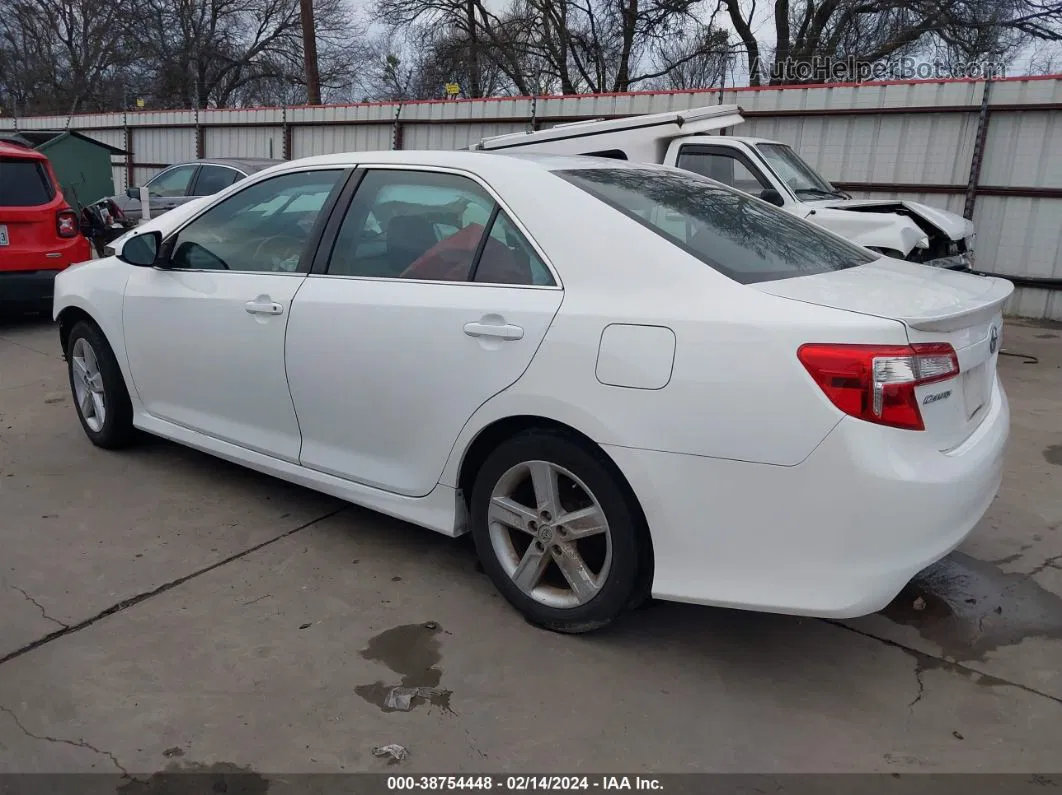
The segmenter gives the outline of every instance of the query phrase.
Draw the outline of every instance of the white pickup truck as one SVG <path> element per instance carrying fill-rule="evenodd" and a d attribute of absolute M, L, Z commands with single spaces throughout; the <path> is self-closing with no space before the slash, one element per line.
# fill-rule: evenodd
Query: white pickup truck
<path fill-rule="evenodd" d="M 745 121 L 737 105 L 721 105 L 611 120 L 597 120 L 559 125 L 531 133 L 518 133 L 484 138 L 470 150 L 529 152 L 599 156 L 674 166 L 701 174 L 761 198 L 863 246 L 895 258 L 955 270 L 971 269 L 973 256 L 974 228 L 970 221 L 955 214 L 916 202 L 897 200 L 855 200 L 831 185 L 786 144 L 757 138 L 712 134 Z"/>

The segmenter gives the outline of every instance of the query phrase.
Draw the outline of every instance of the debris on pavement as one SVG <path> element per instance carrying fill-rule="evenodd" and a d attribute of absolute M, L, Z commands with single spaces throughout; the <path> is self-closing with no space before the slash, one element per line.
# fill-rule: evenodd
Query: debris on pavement
<path fill-rule="evenodd" d="M 436 699 L 449 695 L 449 691 L 431 687 L 411 687 L 397 686 L 390 689 L 384 704 L 385 708 L 397 711 L 411 711 L 414 705 L 414 699 L 418 698 L 434 703 Z"/>
<path fill-rule="evenodd" d="M 388 744 L 371 749 L 373 756 L 380 758 L 389 757 L 389 764 L 395 764 L 403 761 L 408 757 L 409 753 L 405 747 L 397 744 Z"/>

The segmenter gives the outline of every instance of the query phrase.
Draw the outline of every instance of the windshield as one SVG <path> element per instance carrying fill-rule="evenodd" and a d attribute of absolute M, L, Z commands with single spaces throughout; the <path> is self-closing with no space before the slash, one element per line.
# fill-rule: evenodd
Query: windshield
<path fill-rule="evenodd" d="M 696 174 L 672 169 L 597 168 L 558 171 L 554 173 L 672 242 L 726 276 L 742 284 L 783 279 L 844 269 L 872 262 L 876 258 L 863 249 L 771 205 Z"/>
<path fill-rule="evenodd" d="M 781 144 L 757 144 L 757 148 L 764 159 L 782 182 L 786 184 L 799 198 L 846 198 L 846 194 L 837 190 L 824 179 L 793 150 L 788 146 Z"/>

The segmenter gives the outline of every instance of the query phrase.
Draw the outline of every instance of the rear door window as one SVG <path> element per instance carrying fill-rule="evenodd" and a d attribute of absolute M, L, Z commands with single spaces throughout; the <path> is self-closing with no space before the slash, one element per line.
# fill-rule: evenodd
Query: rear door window
<path fill-rule="evenodd" d="M 202 165 L 192 193 L 196 196 L 205 196 L 212 195 L 231 185 L 241 176 L 240 172 L 228 167 L 213 165 Z"/>
<path fill-rule="evenodd" d="M 343 220 L 329 262 L 327 274 L 363 278 L 391 278 L 518 285 L 550 285 L 555 284 L 547 267 L 494 199 L 476 181 L 461 175 L 432 171 L 372 169 L 366 173 Z"/>
<path fill-rule="evenodd" d="M 692 173 L 668 169 L 602 168 L 555 171 L 556 174 L 671 242 L 733 280 L 744 284 L 789 278 L 845 269 L 874 261 L 875 257 L 864 249 L 766 203 Z"/>
<path fill-rule="evenodd" d="M 42 163 L 35 159 L 3 158 L 0 162 L 0 207 L 31 207 L 46 204 L 51 201 L 55 194 L 48 175 Z"/>

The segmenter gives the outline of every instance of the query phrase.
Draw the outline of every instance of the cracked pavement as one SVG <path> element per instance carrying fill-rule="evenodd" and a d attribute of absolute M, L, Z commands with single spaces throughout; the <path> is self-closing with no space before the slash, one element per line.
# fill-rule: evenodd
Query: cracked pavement
<path fill-rule="evenodd" d="M 654 602 L 611 632 L 587 637 L 562 637 L 531 628 L 509 609 L 478 569 L 468 540 L 451 540 L 155 439 L 121 455 L 94 449 L 84 437 L 73 410 L 54 329 L 47 322 L 21 321 L 0 327 L 0 772 L 103 772 L 142 777 L 167 768 L 224 766 L 266 774 L 371 770 L 393 772 L 762 772 L 1057 772 L 1062 766 L 1062 467 L 1062 330 L 1009 323 L 1005 350 L 1039 357 L 1036 365 L 1016 356 L 1000 361 L 1012 407 L 1012 437 L 1002 491 L 976 533 L 958 552 L 914 581 L 887 611 L 852 621 L 823 621 Z M 400 683 L 435 694 L 394 710 L 377 697 Z M 396 768 L 371 752 L 391 742 L 407 747 L 410 756 Z"/>

